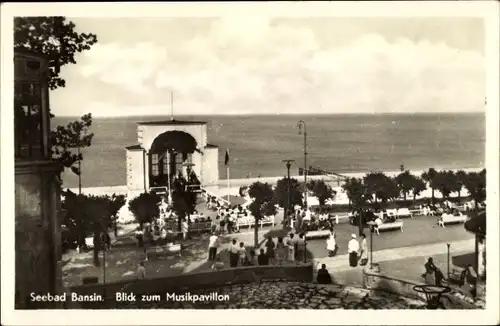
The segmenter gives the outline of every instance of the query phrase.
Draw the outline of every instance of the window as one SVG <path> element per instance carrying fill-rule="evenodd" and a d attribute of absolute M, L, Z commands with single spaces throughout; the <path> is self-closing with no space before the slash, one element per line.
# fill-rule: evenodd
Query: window
<path fill-rule="evenodd" d="M 179 153 L 175 156 L 175 160 L 176 166 L 181 166 L 184 162 L 183 155 L 185 154 Z"/>
<path fill-rule="evenodd" d="M 163 158 L 163 173 L 164 175 L 168 174 L 169 169 L 168 164 L 169 163 L 168 161 L 170 157 L 170 156 L 166 151 Z"/>
<path fill-rule="evenodd" d="M 15 80 L 14 89 L 14 114 L 15 134 L 14 138 L 15 146 L 15 157 L 27 159 L 32 158 L 39 158 L 43 157 L 43 131 L 42 124 L 43 120 L 42 99 L 41 95 L 42 91 L 40 83 L 32 82 L 24 82 Z"/>
<path fill-rule="evenodd" d="M 151 157 L 151 172 L 153 176 L 158 176 L 159 174 L 158 158 L 158 154 L 152 154 Z"/>
<path fill-rule="evenodd" d="M 182 173 L 182 165 L 184 161 L 183 156 L 186 154 L 181 153 L 177 153 L 175 157 L 175 163 L 176 175 L 180 170 Z"/>

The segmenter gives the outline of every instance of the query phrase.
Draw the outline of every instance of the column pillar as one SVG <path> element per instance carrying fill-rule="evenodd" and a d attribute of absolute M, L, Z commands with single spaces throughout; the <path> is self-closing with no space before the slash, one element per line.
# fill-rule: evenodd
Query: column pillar
<path fill-rule="evenodd" d="M 149 151 L 145 150 L 143 152 L 143 167 L 144 187 L 144 191 L 147 192 L 149 191 L 150 185 L 149 175 L 150 171 L 150 158 Z"/>

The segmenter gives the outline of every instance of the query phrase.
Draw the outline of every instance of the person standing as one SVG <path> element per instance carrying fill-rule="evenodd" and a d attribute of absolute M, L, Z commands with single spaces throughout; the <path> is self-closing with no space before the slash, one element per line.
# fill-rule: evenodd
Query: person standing
<path fill-rule="evenodd" d="M 137 244 L 139 248 L 143 247 L 144 246 L 143 235 L 143 231 L 139 226 L 135 232 L 135 236 L 137 240 Z"/>
<path fill-rule="evenodd" d="M 278 240 L 276 246 L 276 258 L 278 265 L 280 265 L 285 261 L 287 260 L 288 253 L 288 249 L 284 242 L 282 237 L 278 237 Z"/>
<path fill-rule="evenodd" d="M 144 262 L 141 261 L 137 269 L 136 276 L 138 280 L 142 280 L 146 279 L 146 270 L 144 266 Z"/>
<path fill-rule="evenodd" d="M 268 239 L 265 245 L 266 249 L 266 254 L 268 258 L 269 263 L 272 264 L 275 262 L 275 246 L 276 246 L 272 238 L 273 237 L 268 237 Z"/>
<path fill-rule="evenodd" d="M 211 225 L 211 229 L 212 233 L 219 233 L 220 231 L 220 226 L 219 215 L 218 215 L 212 220 Z"/>
<path fill-rule="evenodd" d="M 219 221 L 219 227 L 220 225 L 219 229 L 222 235 L 223 234 L 225 233 L 226 222 L 225 219 L 225 215 L 222 215 Z"/>
<path fill-rule="evenodd" d="M 245 262 L 247 259 L 247 254 L 246 249 L 243 242 L 240 242 L 238 250 L 239 261 L 239 265 L 241 266 L 245 266 Z"/>
<path fill-rule="evenodd" d="M 215 233 L 210 237 L 209 242 L 209 255 L 208 259 L 211 260 L 215 260 L 215 259 L 217 255 L 218 241 L 218 237 Z"/>
<path fill-rule="evenodd" d="M 183 240 L 187 240 L 189 229 L 189 225 L 187 219 L 190 217 L 185 217 L 182 222 L 182 228 Z"/>
<path fill-rule="evenodd" d="M 365 266 L 367 264 L 368 260 L 368 256 L 367 243 L 366 236 L 363 232 L 363 234 L 361 234 L 361 239 L 360 258 L 360 264 L 361 266 Z"/>
<path fill-rule="evenodd" d="M 286 242 L 288 249 L 288 260 L 293 262 L 295 259 L 295 247 L 294 234 L 290 232 L 289 237 Z"/>
<path fill-rule="evenodd" d="M 329 236 L 327 240 L 327 244 L 328 256 L 330 257 L 334 257 L 336 254 L 337 245 L 336 242 L 336 237 L 335 232 L 331 228 Z"/>
<path fill-rule="evenodd" d="M 264 265 L 268 265 L 269 263 L 269 258 L 265 252 L 264 249 L 260 249 L 260 253 L 257 259 L 258 261 L 258 265 L 260 266 Z"/>
<path fill-rule="evenodd" d="M 231 245 L 230 243 L 229 252 L 230 267 L 237 267 L 238 261 L 238 253 L 239 253 L 236 239 L 233 239 Z"/>
<path fill-rule="evenodd" d="M 298 238 L 297 241 L 297 260 L 300 262 L 304 261 L 304 260 L 306 253 L 306 242 L 305 238 L 304 233 L 300 233 Z"/>
<path fill-rule="evenodd" d="M 295 261 L 298 260 L 298 245 L 299 235 L 297 234 L 296 233 L 292 240 L 293 249 L 294 251 L 292 259 Z"/>
<path fill-rule="evenodd" d="M 356 267 L 358 263 L 358 258 L 359 244 L 357 240 L 356 239 L 356 235 L 352 233 L 351 238 L 351 239 L 348 244 L 349 262 L 350 266 L 352 267 Z"/>
<path fill-rule="evenodd" d="M 228 219 L 227 224 L 228 232 L 230 235 L 233 231 L 234 225 L 234 219 L 233 212 L 230 212 L 227 216 Z"/>

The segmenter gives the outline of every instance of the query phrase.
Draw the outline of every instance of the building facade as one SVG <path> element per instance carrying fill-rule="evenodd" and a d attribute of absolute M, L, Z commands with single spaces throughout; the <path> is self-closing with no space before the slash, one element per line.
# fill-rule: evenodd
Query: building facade
<path fill-rule="evenodd" d="M 141 122 L 137 124 L 137 134 L 138 144 L 126 148 L 127 172 L 127 186 L 129 194 L 129 198 L 156 187 L 168 187 L 170 180 L 180 174 L 186 177 L 188 170 L 193 172 L 203 187 L 218 182 L 219 176 L 218 163 L 219 151 L 217 146 L 209 144 L 207 137 L 207 123 L 202 121 L 183 121 L 172 119 L 167 121 Z"/>
<path fill-rule="evenodd" d="M 14 118 L 15 170 L 15 309 L 34 308 L 34 304 L 30 300 L 30 293 L 62 293 L 61 267 L 60 220 L 59 222 L 61 184 L 59 177 L 62 170 L 60 166 L 54 163 L 51 157 L 50 138 L 49 95 L 46 60 L 41 56 L 22 51 L 15 51 L 14 60 Z"/>

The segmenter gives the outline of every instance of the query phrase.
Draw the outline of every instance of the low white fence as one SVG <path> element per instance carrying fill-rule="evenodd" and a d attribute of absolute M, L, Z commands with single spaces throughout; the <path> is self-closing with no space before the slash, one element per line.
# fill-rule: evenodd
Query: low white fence
<path fill-rule="evenodd" d="M 223 204 L 226 205 L 231 205 L 231 203 L 226 199 L 213 193 L 209 191 L 205 188 L 204 187 L 200 187 L 201 193 L 207 202 L 209 197 L 215 197 L 218 202 Z"/>

